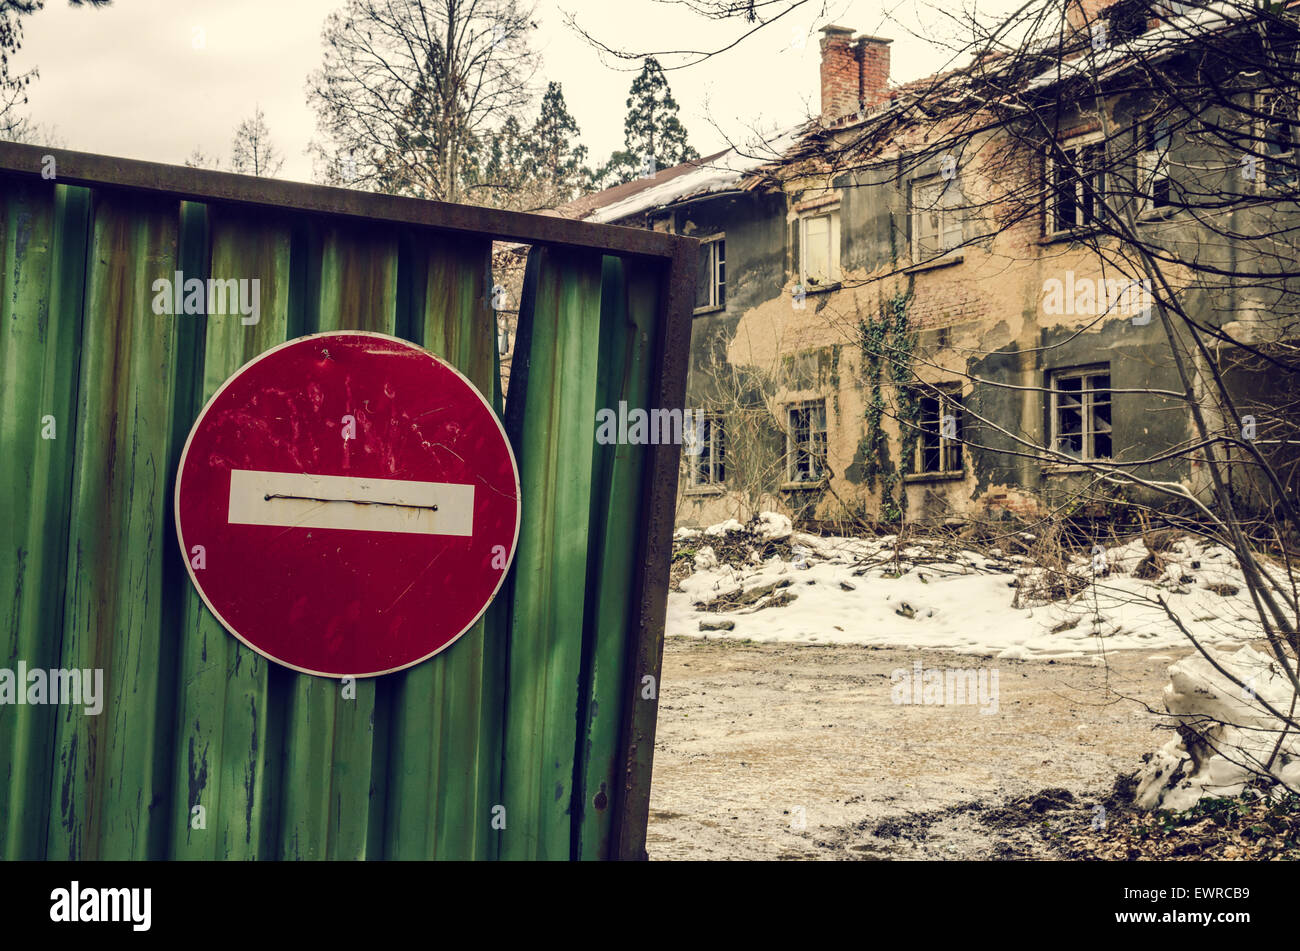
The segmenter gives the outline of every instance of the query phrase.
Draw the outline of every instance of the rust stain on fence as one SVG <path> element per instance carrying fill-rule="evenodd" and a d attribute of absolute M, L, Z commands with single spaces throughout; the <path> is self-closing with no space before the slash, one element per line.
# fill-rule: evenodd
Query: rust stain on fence
<path fill-rule="evenodd" d="M 60 705 L 0 706 L 0 858 L 594 858 L 643 856 L 655 704 L 639 700 L 642 676 L 658 678 L 677 460 L 677 447 L 595 447 L 594 412 L 621 399 L 680 408 L 684 393 L 695 241 L 680 237 L 56 151 L 59 183 L 40 179 L 42 149 L 0 143 L 0 481 L 14 493 L 13 518 L 0 528 L 1 667 L 103 668 L 106 699 L 99 717 Z M 340 329 L 374 330 L 413 340 L 455 364 L 508 416 L 524 483 L 524 539 L 509 582 L 477 626 L 453 648 L 407 671 L 357 683 L 355 699 L 343 699 L 338 683 L 279 668 L 229 636 L 192 589 L 175 542 L 170 502 L 181 448 L 200 407 L 237 368 L 273 346 L 307 333 Z M 494 238 L 534 243 L 510 407 L 501 405 L 490 258 Z M 259 317 L 155 314 L 154 280 L 187 277 L 259 281 Z"/>

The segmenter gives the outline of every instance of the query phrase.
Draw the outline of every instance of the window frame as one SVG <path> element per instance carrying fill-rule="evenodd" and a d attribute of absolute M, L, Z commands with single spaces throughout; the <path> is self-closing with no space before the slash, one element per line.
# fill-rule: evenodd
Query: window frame
<path fill-rule="evenodd" d="M 828 424 L 825 397 L 788 403 L 785 407 L 785 433 L 786 437 L 785 472 L 787 486 L 802 487 L 817 485 L 826 479 L 826 458 L 828 442 Z M 807 442 L 801 443 L 796 440 L 796 424 L 794 418 L 794 413 L 809 410 L 820 411 L 809 417 Z M 798 453 L 806 453 L 809 460 L 808 472 L 810 477 L 806 479 L 798 478 Z M 813 424 L 820 416 L 820 429 L 815 429 Z"/>
<path fill-rule="evenodd" d="M 926 400 L 934 400 L 937 404 L 936 422 L 938 431 L 930 435 L 925 429 L 925 418 L 923 412 L 919 415 L 919 433 L 914 451 L 912 474 L 919 478 L 928 477 L 949 477 L 965 474 L 965 459 L 963 434 L 964 408 L 960 383 L 935 384 L 919 396 L 918 411 Z M 937 445 L 939 468 L 931 470 L 925 468 L 924 463 L 927 447 L 925 441 L 927 435 L 935 436 L 938 441 Z M 944 436 L 942 422 L 946 415 L 955 416 L 957 436 L 953 438 Z M 955 411 L 948 413 L 943 411 L 952 406 Z M 956 464 L 952 465 L 954 455 Z"/>
<path fill-rule="evenodd" d="M 913 263 L 918 264 L 940 259 L 961 247 L 965 241 L 966 217 L 960 203 L 955 207 L 943 204 L 950 186 L 955 194 L 960 195 L 956 177 L 947 180 L 938 174 L 911 179 L 909 190 L 909 207 L 912 225 L 911 242 L 911 254 Z M 926 254 L 921 247 L 923 229 L 921 223 L 927 214 L 939 214 L 940 221 L 936 232 L 937 248 L 933 253 Z M 923 209 L 918 201 L 918 190 L 938 188 L 937 204 Z M 947 236 L 955 231 L 958 237 L 954 244 L 947 244 Z M 947 222 L 949 217 L 956 220 L 951 223 Z"/>
<path fill-rule="evenodd" d="M 697 456 L 682 452 L 688 468 L 688 487 L 694 490 L 720 490 L 726 486 L 726 429 L 724 417 L 718 413 L 704 413 L 703 418 L 703 448 Z M 701 463 L 708 473 L 708 479 L 700 480 Z"/>
<path fill-rule="evenodd" d="M 1047 372 L 1047 389 L 1050 395 L 1049 410 L 1049 446 L 1054 453 L 1072 458 L 1072 464 L 1112 461 L 1113 457 L 1114 409 L 1113 388 L 1110 383 L 1111 373 L 1109 363 L 1054 369 Z M 1062 407 L 1059 397 L 1064 391 L 1057 386 L 1062 380 L 1081 379 L 1079 392 L 1080 436 L 1081 445 L 1080 454 L 1076 457 L 1060 446 L 1061 432 L 1061 414 Z M 1096 426 L 1094 411 L 1098 405 L 1105 405 L 1111 411 L 1105 434 L 1111 441 L 1111 453 L 1101 457 L 1096 454 L 1096 436 L 1101 432 Z M 1101 389 L 1085 385 L 1089 379 L 1105 375 L 1109 385 Z M 1098 401 L 1095 395 L 1098 391 L 1107 394 L 1104 400 Z"/>
<path fill-rule="evenodd" d="M 840 226 L 838 205 L 820 207 L 800 213 L 796 221 L 799 231 L 798 254 L 798 285 L 804 289 L 805 293 L 835 286 L 840 282 Z M 825 281 L 810 284 L 808 269 L 808 223 L 823 218 L 827 218 L 827 275 Z"/>
<path fill-rule="evenodd" d="M 1081 221 L 1081 213 L 1087 207 L 1088 183 L 1093 180 L 1093 192 L 1099 196 L 1093 199 L 1099 206 L 1110 190 L 1105 167 L 1105 138 L 1102 132 L 1094 131 L 1060 141 L 1046 150 L 1044 169 L 1045 198 L 1046 202 L 1044 228 L 1048 236 L 1064 235 L 1096 228 L 1100 218 L 1095 214 Z M 1055 156 L 1058 150 L 1068 156 L 1073 153 L 1071 160 L 1076 169 L 1080 168 L 1080 159 L 1084 149 L 1100 149 L 1102 167 L 1089 173 L 1073 176 L 1075 221 L 1063 227 L 1059 225 L 1060 212 L 1058 203 L 1062 186 L 1057 184 L 1057 170 L 1061 167 Z M 1100 179 L 1099 189 L 1094 179 L 1098 175 Z"/>
<path fill-rule="evenodd" d="M 724 231 L 700 238 L 701 244 L 700 255 L 708 255 L 709 267 L 709 302 L 704 304 L 697 304 L 692 313 L 697 314 L 726 310 L 726 290 L 725 271 L 726 253 L 725 244 L 726 236 Z"/>
<path fill-rule="evenodd" d="M 1173 146 L 1173 127 L 1167 116 L 1152 114 L 1140 118 L 1135 131 L 1139 138 L 1137 151 L 1137 182 L 1140 205 L 1138 214 L 1149 215 L 1164 214 L 1175 207 L 1170 169 Z M 1163 137 L 1167 140 L 1162 154 L 1156 144 L 1161 136 L 1155 129 L 1164 126 Z M 1164 199 L 1157 202 L 1156 187 L 1157 182 L 1163 182 Z"/>

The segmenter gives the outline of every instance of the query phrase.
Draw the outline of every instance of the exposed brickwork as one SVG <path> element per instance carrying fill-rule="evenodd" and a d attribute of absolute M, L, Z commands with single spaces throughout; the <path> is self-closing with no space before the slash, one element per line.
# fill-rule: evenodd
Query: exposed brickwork
<path fill-rule="evenodd" d="M 837 120 L 877 106 L 889 99 L 890 53 L 891 40 L 866 35 L 852 39 L 853 30 L 837 26 L 829 26 L 822 29 L 821 52 L 821 118 L 829 126 Z"/>
<path fill-rule="evenodd" d="M 859 65 L 851 40 L 853 30 L 833 25 L 822 28 L 820 77 L 821 89 L 821 114 L 824 122 L 829 123 L 840 117 L 857 111 L 861 78 Z"/>
<path fill-rule="evenodd" d="M 888 86 L 890 75 L 890 48 L 891 40 L 868 36 L 860 36 L 853 44 L 859 68 L 859 87 L 858 96 L 863 106 L 869 109 L 882 103 L 889 98 Z"/>
<path fill-rule="evenodd" d="M 923 330 L 949 326 L 990 316 L 990 302 L 977 283 L 970 280 L 968 275 L 959 268 L 952 268 L 947 275 L 941 270 L 921 273 L 915 283 L 915 293 L 909 309 L 909 320 L 916 329 Z"/>
<path fill-rule="evenodd" d="M 1004 488 L 990 492 L 979 498 L 980 505 L 987 517 L 995 519 L 1007 515 L 1023 520 L 1033 519 L 1042 513 L 1042 506 L 1035 497 L 1021 490 L 1014 488 Z"/>
<path fill-rule="evenodd" d="M 820 64 L 822 123 L 773 175 L 786 201 L 785 241 L 776 227 L 765 233 L 751 269 L 765 288 L 727 312 L 735 330 L 718 331 L 726 350 L 719 363 L 741 372 L 779 431 L 787 404 L 824 399 L 829 487 L 790 491 L 776 480 L 730 485 L 726 492 L 685 494 L 679 515 L 706 524 L 771 506 L 794 516 L 833 519 L 853 513 L 872 520 L 885 513 L 882 484 L 867 475 L 899 466 L 904 445 L 895 382 L 888 374 L 877 390 L 887 406 L 879 425 L 887 447 L 879 460 L 866 443 L 870 363 L 859 342 L 861 324 L 892 298 L 906 296 L 909 326 L 922 332 L 913 369 L 925 384 L 959 385 L 973 435 L 963 456 L 965 474 L 911 473 L 904 483 L 910 519 L 954 522 L 968 518 L 1031 520 L 1051 514 L 1060 502 L 1085 488 L 1065 474 L 1027 459 L 1021 446 L 1047 442 L 1052 421 L 1046 397 L 1038 395 L 1053 371 L 1104 362 L 1140 384 L 1160 369 L 1129 353 L 1146 345 L 1122 315 L 1099 322 L 1042 305 L 1047 282 L 1076 272 L 1085 282 L 1115 268 L 1086 245 L 1055 233 L 1048 215 L 1052 180 L 1045 172 L 1045 145 L 978 130 L 1001 128 L 1001 115 L 979 109 L 939 120 L 911 121 L 888 108 L 893 97 L 922 101 L 945 75 L 890 88 L 890 42 L 835 26 L 823 29 Z M 799 278 L 798 217 L 832 206 L 836 216 L 830 240 L 838 281 L 794 298 Z M 921 210 L 910 189 L 949 180 L 941 220 L 923 230 L 954 240 L 945 256 L 919 241 Z M 1117 414 L 1130 446 L 1157 438 L 1177 442 L 1187 436 L 1178 423 L 1131 411 Z M 1060 110 L 1058 142 L 1099 130 L 1099 120 L 1086 108 Z M 834 373 L 804 371 L 810 353 L 836 356 Z M 1082 0 L 1079 23 L 1112 5 L 1112 0 Z M 779 432 L 761 465 L 783 465 Z M 741 254 L 728 261 L 733 275 L 744 272 L 746 259 Z M 944 155 L 930 154 L 933 143 L 946 143 Z M 955 231 L 947 209 L 963 218 Z"/>

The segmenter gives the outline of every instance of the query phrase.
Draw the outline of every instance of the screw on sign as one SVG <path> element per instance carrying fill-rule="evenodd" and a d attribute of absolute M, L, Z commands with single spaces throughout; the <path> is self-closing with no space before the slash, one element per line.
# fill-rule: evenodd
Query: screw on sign
<path fill-rule="evenodd" d="M 234 636 L 264 656 L 301 672 L 334 677 L 379 675 L 409 667 L 445 649 L 475 623 L 499 590 L 514 554 L 520 519 L 519 471 L 501 424 L 482 394 L 453 367 L 414 344 L 376 333 L 344 332 L 305 336 L 269 350 L 240 369 L 216 392 L 197 418 L 182 455 L 175 495 L 177 532 L 183 555 L 199 544 L 206 550 L 201 570 L 186 559 L 191 579 L 211 611 Z"/>

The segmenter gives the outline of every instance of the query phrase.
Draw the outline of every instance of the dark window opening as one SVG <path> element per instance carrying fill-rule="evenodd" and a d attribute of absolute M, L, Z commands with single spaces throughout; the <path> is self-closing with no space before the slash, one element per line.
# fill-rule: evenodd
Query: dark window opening
<path fill-rule="evenodd" d="M 726 479 L 726 445 L 725 428 L 721 418 L 717 416 L 705 416 L 700 430 L 701 446 L 698 454 L 692 455 L 688 452 L 686 456 L 691 467 L 691 484 L 697 486 L 722 485 Z M 689 446 L 687 450 L 694 450 L 694 446 Z"/>
<path fill-rule="evenodd" d="M 1105 370 L 1059 371 L 1053 374 L 1051 387 L 1052 409 L 1052 446 L 1059 452 L 1081 461 L 1104 460 L 1112 457 L 1112 425 L 1110 382 L 1109 373 Z"/>
<path fill-rule="evenodd" d="M 1105 151 L 1101 143 L 1059 149 L 1061 153 L 1051 160 L 1052 231 L 1061 232 L 1092 224 L 1100 219 L 1105 177 L 1104 167 Z"/>
<path fill-rule="evenodd" d="M 827 439 L 824 401 L 788 407 L 787 453 L 787 481 L 794 483 L 819 481 L 823 477 Z"/>
<path fill-rule="evenodd" d="M 962 443 L 962 405 L 959 393 L 953 392 L 921 397 L 920 402 L 919 427 L 921 431 L 918 437 L 916 470 L 920 473 L 957 473 L 963 470 Z"/>
<path fill-rule="evenodd" d="M 1139 182 L 1148 209 L 1167 207 L 1172 205 L 1169 170 L 1169 155 L 1172 138 L 1168 119 L 1151 119 L 1143 122 L 1141 127 L 1142 149 L 1139 158 Z"/>

